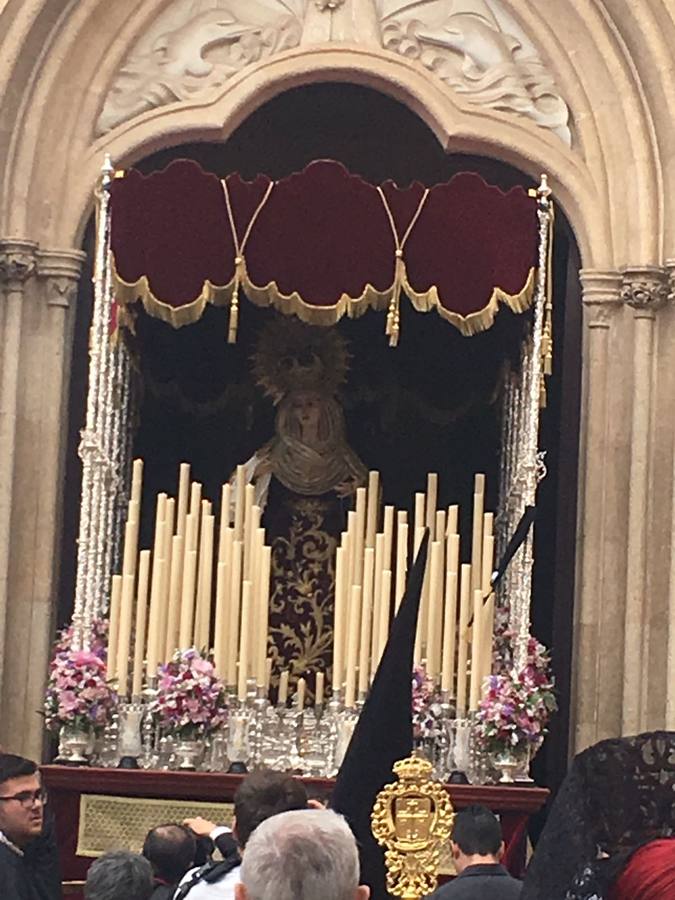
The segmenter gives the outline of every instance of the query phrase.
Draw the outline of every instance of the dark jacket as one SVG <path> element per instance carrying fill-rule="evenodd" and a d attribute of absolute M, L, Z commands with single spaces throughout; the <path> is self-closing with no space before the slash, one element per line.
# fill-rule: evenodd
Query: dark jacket
<path fill-rule="evenodd" d="M 498 864 L 480 864 L 467 867 L 460 875 L 437 890 L 432 896 L 432 900 L 518 900 L 521 893 L 522 883 L 510 876 L 504 867 Z"/>
<path fill-rule="evenodd" d="M 0 897 L 4 900 L 56 900 L 62 900 L 58 855 L 51 819 L 46 817 L 44 833 L 39 837 L 32 841 L 26 846 L 23 856 L 18 855 L 14 850 L 0 842 Z"/>

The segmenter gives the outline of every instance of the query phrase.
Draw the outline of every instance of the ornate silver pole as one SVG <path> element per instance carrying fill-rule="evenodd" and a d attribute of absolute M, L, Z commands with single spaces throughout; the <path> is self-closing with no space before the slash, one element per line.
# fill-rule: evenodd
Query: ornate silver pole
<path fill-rule="evenodd" d="M 128 410 L 130 394 L 128 354 L 123 342 L 116 340 L 111 326 L 114 301 L 110 260 L 110 189 L 114 175 L 111 159 L 106 156 L 97 193 L 97 220 L 94 279 L 94 302 L 89 344 L 89 377 L 85 426 L 82 431 L 79 452 L 82 462 L 82 484 L 75 601 L 73 617 L 75 646 L 88 643 L 92 620 L 103 612 L 108 602 L 110 576 L 117 557 L 120 534 L 119 507 L 128 467 Z"/>
<path fill-rule="evenodd" d="M 535 504 L 537 485 L 546 472 L 538 442 L 540 411 L 544 389 L 543 338 L 548 285 L 549 247 L 552 213 L 547 177 L 543 174 L 536 194 L 539 229 L 538 264 L 531 333 L 524 342 L 521 353 L 520 378 L 517 382 L 509 372 L 502 409 L 505 419 L 502 435 L 502 465 L 500 546 L 512 534 L 525 508 Z M 513 559 L 500 593 L 502 604 L 509 609 L 509 627 L 515 636 L 513 665 L 518 671 L 526 662 L 529 631 L 533 565 L 533 535 L 531 529 L 527 538 Z"/>

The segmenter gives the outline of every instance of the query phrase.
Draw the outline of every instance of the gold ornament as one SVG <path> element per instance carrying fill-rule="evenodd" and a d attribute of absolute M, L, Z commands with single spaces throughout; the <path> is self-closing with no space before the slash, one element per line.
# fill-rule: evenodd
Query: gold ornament
<path fill-rule="evenodd" d="M 280 316 L 271 321 L 261 330 L 253 358 L 253 373 L 257 383 L 273 401 L 275 405 L 291 391 L 311 391 L 332 397 L 345 380 L 350 357 L 344 340 L 335 328 L 309 326 L 293 318 Z"/>
<path fill-rule="evenodd" d="M 442 845 L 450 836 L 454 813 L 447 793 L 441 784 L 431 779 L 432 765 L 426 760 L 413 756 L 395 763 L 393 770 L 400 781 L 385 786 L 376 799 L 371 818 L 373 836 L 379 844 L 385 848 L 385 864 L 387 871 L 387 892 L 404 900 L 417 900 L 432 893 L 436 887 Z"/>

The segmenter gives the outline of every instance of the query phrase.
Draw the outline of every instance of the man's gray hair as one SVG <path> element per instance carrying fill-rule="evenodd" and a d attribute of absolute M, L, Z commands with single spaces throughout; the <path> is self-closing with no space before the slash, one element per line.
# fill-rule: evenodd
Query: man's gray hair
<path fill-rule="evenodd" d="M 305 810 L 282 813 L 271 817 L 258 826 L 246 845 L 240 877 L 251 900 L 353 900 L 359 881 L 359 859 L 355 840 L 344 818 L 329 810 Z"/>
<path fill-rule="evenodd" d="M 84 890 L 85 900 L 148 900 L 153 891 L 153 878 L 151 865 L 145 858 L 138 854 L 126 851 L 116 851 L 105 854 L 93 862 L 88 872 Z"/>

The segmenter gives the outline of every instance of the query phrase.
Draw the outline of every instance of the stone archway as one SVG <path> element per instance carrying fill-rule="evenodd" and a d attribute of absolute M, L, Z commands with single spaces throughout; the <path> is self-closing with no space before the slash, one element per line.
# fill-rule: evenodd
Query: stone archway
<path fill-rule="evenodd" d="M 422 27 L 412 26 L 398 0 L 325 4 L 283 3 L 292 16 L 302 8 L 298 40 L 255 56 L 207 94 L 153 105 L 106 130 L 100 120 L 129 55 L 158 18 L 177 6 L 222 9 L 225 27 L 243 18 L 242 0 L 196 3 L 182 0 L 103 4 L 98 0 L 23 3 L 9 0 L 0 13 L 0 179 L 0 272 L 4 286 L 0 498 L 0 639 L 4 648 L 2 739 L 37 755 L 42 729 L 34 714 L 42 690 L 58 564 L 56 537 L 61 506 L 62 425 L 74 292 L 80 260 L 77 249 L 92 202 L 92 188 L 105 151 L 122 166 L 151 151 L 184 140 L 224 137 L 263 100 L 291 86 L 323 80 L 346 80 L 369 85 L 402 101 L 425 120 L 444 147 L 495 156 L 535 176 L 544 169 L 577 235 L 582 257 L 586 327 L 585 331 L 574 707 L 576 748 L 611 734 L 675 722 L 675 578 L 663 561 L 671 558 L 673 428 L 668 413 L 675 395 L 675 366 L 669 365 L 673 311 L 665 303 L 675 235 L 666 202 L 673 194 L 675 167 L 667 163 L 675 102 L 675 81 L 668 62 L 675 26 L 666 3 L 654 0 L 637 11 L 625 0 L 608 9 L 579 0 L 563 1 L 552 23 L 536 0 L 463 0 L 450 14 L 483 19 L 482 43 L 455 19 L 444 44 L 470 64 L 523 63 L 518 41 L 535 59 L 570 112 L 572 140 L 568 146 L 560 114 L 549 127 L 529 109 L 527 99 L 496 108 L 470 100 L 455 67 L 433 68 L 423 50 L 438 41 L 438 3 L 417 4 Z M 29 643 L 34 651 L 30 662 L 7 649 Z M 274 13 L 278 0 L 256 0 L 256 7 Z M 612 648 L 599 655 L 600 639 Z"/>

